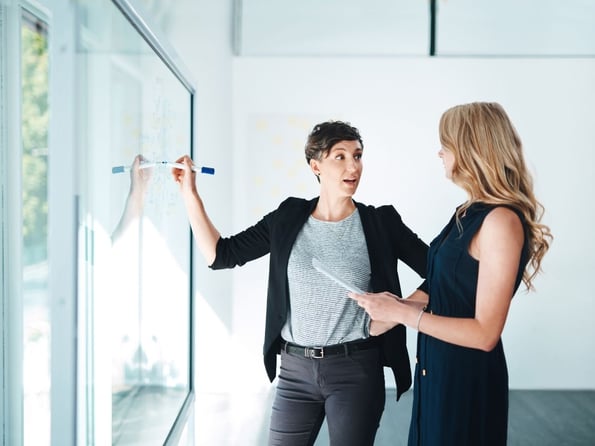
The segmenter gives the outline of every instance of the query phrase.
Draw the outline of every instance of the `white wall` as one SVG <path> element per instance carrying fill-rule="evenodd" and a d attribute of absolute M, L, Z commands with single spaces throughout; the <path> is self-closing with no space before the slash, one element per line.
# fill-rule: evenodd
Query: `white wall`
<path fill-rule="evenodd" d="M 421 236 L 429 242 L 465 196 L 445 179 L 436 153 L 438 149 L 437 124 L 441 113 L 451 105 L 476 100 L 496 100 L 507 109 L 524 141 L 527 158 L 534 174 L 537 192 L 546 207 L 545 222 L 551 225 L 556 239 L 544 262 L 544 274 L 536 280 L 536 293 L 519 292 L 512 305 L 504 337 L 512 388 L 595 388 L 595 329 L 591 321 L 595 304 L 587 279 L 595 261 L 588 230 L 594 212 L 592 204 L 595 133 L 591 105 L 595 97 L 595 61 L 591 59 L 415 58 L 232 58 L 232 0 L 214 3 L 203 0 L 159 12 L 165 15 L 164 28 L 185 64 L 195 74 L 197 90 L 196 145 L 201 162 L 218 168 L 214 178 L 198 180 L 211 217 L 224 235 L 251 224 L 289 195 L 313 196 L 318 190 L 301 153 L 306 134 L 317 121 L 345 118 L 361 129 L 366 147 L 365 176 L 355 199 L 375 204 L 392 203 Z M 230 272 L 208 272 L 197 256 L 198 298 L 198 344 L 207 346 L 197 354 L 198 373 L 214 388 L 256 391 L 270 388 L 261 362 L 267 274 L 267 258 Z M 227 372 L 220 362 L 228 353 L 218 353 L 209 345 L 227 335 L 238 356 Z M 404 289 L 415 287 L 417 279 L 403 268 Z M 414 333 L 410 332 L 410 351 L 414 354 Z M 212 359 L 207 366 L 200 358 L 206 355 Z M 241 360 L 241 374 L 235 368 Z"/>
<path fill-rule="evenodd" d="M 355 199 L 372 204 L 393 203 L 416 232 L 429 242 L 446 223 L 456 205 L 465 199 L 461 191 L 445 179 L 437 153 L 439 146 L 437 126 L 441 113 L 451 105 L 478 100 L 498 101 L 505 107 L 523 139 L 526 156 L 535 178 L 537 195 L 546 207 L 545 223 L 550 225 L 556 239 L 543 264 L 544 272 L 536 281 L 537 292 L 516 294 L 503 336 L 509 364 L 511 388 L 579 389 L 595 387 L 595 326 L 592 322 L 595 306 L 588 274 L 595 269 L 595 255 L 589 234 L 594 214 L 592 192 L 595 188 L 595 129 L 591 105 L 595 100 L 595 59 L 559 59 L 301 58 L 237 58 L 234 63 L 234 133 L 233 172 L 220 172 L 234 184 L 234 230 L 239 230 L 254 222 L 288 195 L 313 197 L 318 189 L 305 164 L 302 147 L 308 132 L 316 122 L 328 119 L 346 119 L 361 130 L 365 143 L 364 178 Z M 264 386 L 264 373 L 260 359 L 264 322 L 267 270 L 266 259 L 236 270 L 234 285 L 234 335 L 254 359 L 244 363 L 247 379 Z M 417 278 L 403 269 L 404 293 L 417 285 Z M 409 332 L 410 354 L 415 354 L 413 330 Z"/>

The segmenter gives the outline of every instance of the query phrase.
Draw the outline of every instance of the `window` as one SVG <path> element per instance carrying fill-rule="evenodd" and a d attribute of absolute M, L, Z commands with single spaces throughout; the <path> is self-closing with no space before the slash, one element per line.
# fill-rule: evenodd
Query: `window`
<path fill-rule="evenodd" d="M 22 10 L 20 35 L 21 39 L 21 87 L 22 191 L 21 216 L 22 220 L 22 279 L 23 301 L 23 431 L 25 445 L 41 446 L 50 444 L 50 307 L 48 287 L 48 132 L 49 105 L 48 100 L 48 28 L 46 23 L 27 10 Z"/>

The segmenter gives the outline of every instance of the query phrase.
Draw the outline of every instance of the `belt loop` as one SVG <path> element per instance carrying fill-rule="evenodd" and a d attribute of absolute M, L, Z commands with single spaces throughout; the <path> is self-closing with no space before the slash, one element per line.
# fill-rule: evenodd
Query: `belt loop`
<path fill-rule="evenodd" d="M 350 352 L 348 345 L 348 343 L 345 343 L 343 344 L 345 356 L 349 356 Z"/>

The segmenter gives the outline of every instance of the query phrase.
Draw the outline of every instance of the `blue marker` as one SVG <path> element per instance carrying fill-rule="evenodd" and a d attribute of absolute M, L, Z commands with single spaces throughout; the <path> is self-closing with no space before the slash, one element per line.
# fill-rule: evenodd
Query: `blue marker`
<path fill-rule="evenodd" d="M 145 162 L 140 164 L 139 169 L 144 169 L 159 166 L 174 167 L 183 169 L 185 164 L 172 162 L 164 161 L 158 161 L 156 162 Z M 205 174 L 214 175 L 215 169 L 211 167 L 199 166 L 192 166 L 192 170 L 198 173 Z M 132 168 L 129 166 L 116 166 L 111 168 L 113 174 L 129 172 Z"/>

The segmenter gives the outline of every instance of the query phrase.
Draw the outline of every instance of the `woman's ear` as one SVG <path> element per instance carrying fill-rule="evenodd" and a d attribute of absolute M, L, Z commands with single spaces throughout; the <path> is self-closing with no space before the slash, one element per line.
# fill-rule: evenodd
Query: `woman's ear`
<path fill-rule="evenodd" d="M 310 161 L 310 167 L 315 176 L 319 176 L 320 174 L 320 168 L 318 160 L 312 159 Z"/>

